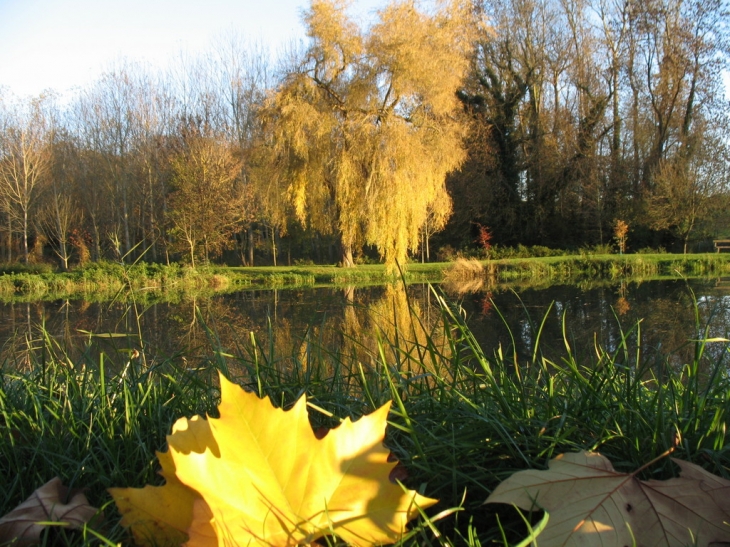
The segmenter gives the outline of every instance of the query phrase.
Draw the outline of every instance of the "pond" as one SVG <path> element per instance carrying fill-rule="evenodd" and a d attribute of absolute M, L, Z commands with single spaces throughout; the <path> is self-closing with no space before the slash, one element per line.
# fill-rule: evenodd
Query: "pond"
<path fill-rule="evenodd" d="M 169 356 L 193 362 L 200 355 L 211 355 L 214 347 L 231 356 L 250 355 L 254 347 L 262 357 L 300 355 L 316 347 L 331 353 L 354 353 L 364 361 L 376 359 L 378 338 L 409 343 L 414 339 L 423 344 L 427 337 L 446 349 L 446 333 L 439 301 L 441 296 L 465 319 L 487 356 L 499 350 L 510 362 L 525 363 L 538 348 L 540 356 L 557 362 L 567 354 L 566 343 L 581 362 L 594 363 L 599 346 L 609 353 L 618 352 L 629 362 L 638 350 L 644 359 L 660 359 L 669 353 L 677 366 L 691 357 L 698 334 L 697 325 L 708 328 L 708 336 L 727 338 L 730 331 L 730 280 L 726 279 L 630 282 L 596 286 L 555 285 L 545 288 L 508 289 L 498 286 L 473 292 L 474 287 L 431 287 L 424 285 L 385 287 L 360 287 L 287 290 L 251 290 L 202 299 L 144 305 L 132 302 L 92 303 L 81 301 L 67 301 L 3 304 L 0 308 L 0 339 L 4 340 L 3 356 L 14 368 L 29 366 L 28 352 L 48 344 L 67 352 L 73 362 L 84 356 L 93 363 L 103 351 L 107 362 L 122 364 L 138 351 L 147 364 Z M 727 352 L 725 344 L 712 344 L 708 351 Z"/>

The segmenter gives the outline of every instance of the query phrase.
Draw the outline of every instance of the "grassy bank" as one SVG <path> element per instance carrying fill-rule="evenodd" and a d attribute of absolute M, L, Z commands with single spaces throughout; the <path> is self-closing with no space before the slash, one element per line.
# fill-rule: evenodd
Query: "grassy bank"
<path fill-rule="evenodd" d="M 177 264 L 167 265 L 151 264 L 124 265 L 102 261 L 68 272 L 52 272 L 49 267 L 38 266 L 22 267 L 15 265 L 0 267 L 0 301 L 29 301 L 83 298 L 92 301 L 110 300 L 132 290 L 138 299 L 177 300 L 186 294 L 205 295 L 254 288 L 262 289 L 348 285 L 359 286 L 399 282 L 401 275 L 388 273 L 383 265 L 363 265 L 347 269 L 331 266 L 229 267 L 213 266 L 194 269 Z M 439 283 L 448 278 L 479 277 L 490 284 L 523 281 L 535 283 L 576 282 L 591 280 L 653 279 L 680 275 L 687 277 L 730 275 L 730 253 L 720 254 L 709 253 L 689 255 L 655 254 L 619 255 L 586 255 L 506 259 L 487 261 L 473 261 L 481 266 L 473 272 L 457 270 L 462 259 L 454 262 L 408 264 L 403 275 L 408 283 L 426 282 Z"/>
<path fill-rule="evenodd" d="M 251 268 L 212 266 L 193 269 L 179 264 L 166 265 L 141 263 L 134 265 L 125 265 L 118 263 L 102 262 L 92 264 L 67 272 L 52 272 L 49 267 L 35 266 L 23 267 L 16 265 L 0 267 L 0 299 L 6 301 L 31 301 L 81 298 L 92 301 L 104 301 L 116 298 L 120 295 L 134 293 L 136 299 L 176 300 L 183 295 L 207 295 L 254 288 L 261 289 L 308 287 L 331 285 L 369 285 L 400 281 L 400 274 L 387 273 L 383 265 L 365 265 L 349 269 L 330 266 L 255 267 Z M 439 282 L 446 264 L 413 264 L 404 274 L 406 282 Z"/>
<path fill-rule="evenodd" d="M 176 417 L 215 412 L 219 395 L 214 382 L 218 369 L 237 382 L 287 407 L 305 392 L 316 405 L 339 417 L 358 417 L 393 399 L 386 442 L 408 470 L 406 484 L 442 501 L 428 512 L 429 516 L 453 508 L 451 515 L 430 524 L 420 520 L 400 545 L 483 545 L 517 541 L 526 535 L 522 519 L 508 507 L 481 506 L 496 485 L 519 469 L 544 467 L 548 459 L 568 450 L 599 449 L 620 471 L 634 470 L 680 441 L 675 456 L 697 463 L 720 476 L 730 477 L 730 446 L 724 433 L 730 412 L 730 378 L 727 372 L 728 350 L 708 352 L 704 325 L 696 324 L 694 359 L 677 368 L 669 354 L 647 361 L 627 348 L 637 326 L 625 325 L 625 338 L 613 354 L 600 350 L 592 362 L 577 362 L 568 348 L 562 360 L 554 362 L 542 358 L 539 343 L 528 360 L 516 363 L 508 350 L 480 349 L 458 311 L 442 299 L 443 334 L 409 340 L 408 329 L 380 339 L 368 362 L 320 345 L 312 338 L 296 342 L 290 353 L 278 355 L 251 340 L 237 348 L 218 348 L 212 332 L 209 357 L 192 363 L 184 355 L 148 357 L 145 366 L 127 354 L 103 356 L 87 354 L 74 362 L 50 337 L 3 367 L 0 389 L 0 516 L 8 511 L 55 475 L 72 487 L 86 488 L 90 503 L 105 510 L 106 519 L 98 531 L 114 542 L 130 543 L 105 488 L 160 483 L 154 451 L 164 449 L 165 437 Z M 92 540 L 92 535 L 58 529 L 52 531 L 54 545 L 79 545 Z M 674 473 L 666 458 L 645 471 L 645 477 L 662 478 Z M 333 424 L 323 413 L 309 411 L 314 426 Z M 115 373 L 107 362 L 122 359 Z"/>
<path fill-rule="evenodd" d="M 547 278 L 559 280 L 595 278 L 604 279 L 651 278 L 680 275 L 685 277 L 722 275 L 730 273 L 730 254 L 704 253 L 706 254 L 643 254 L 621 255 L 586 255 L 524 259 L 511 259 L 494 261 L 495 275 L 501 280 L 532 278 Z"/>

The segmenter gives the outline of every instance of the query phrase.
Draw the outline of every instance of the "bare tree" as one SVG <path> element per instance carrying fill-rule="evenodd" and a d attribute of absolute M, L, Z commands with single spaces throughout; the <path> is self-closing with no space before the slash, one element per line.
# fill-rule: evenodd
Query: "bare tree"
<path fill-rule="evenodd" d="M 89 150 L 94 152 L 95 160 L 102 160 L 103 164 L 95 169 L 101 177 L 107 200 L 114 204 L 109 211 L 111 215 L 110 230 L 121 233 L 124 255 L 130 252 L 133 245 L 132 215 L 136 205 L 135 196 L 137 179 L 133 152 L 138 131 L 137 125 L 138 121 L 137 111 L 143 91 L 138 84 L 138 68 L 126 64 L 103 75 L 103 76 L 87 93 L 84 101 L 86 109 L 86 122 L 83 127 L 85 134 L 83 135 Z"/>
<path fill-rule="evenodd" d="M 71 252 L 71 236 L 72 230 L 80 228 L 83 216 L 74 187 L 74 179 L 80 171 L 74 144 L 65 130 L 60 128 L 55 132 L 52 146 L 52 163 L 47 183 L 42 194 L 35 220 L 39 232 L 45 234 L 48 243 L 59 258 L 63 270 L 68 270 Z"/>
<path fill-rule="evenodd" d="M 170 197 L 170 207 L 168 217 L 172 227 L 172 233 L 179 243 L 178 250 L 187 253 L 193 266 L 196 262 L 196 257 L 201 255 L 206 263 L 213 256 L 217 256 L 231 241 L 231 236 L 236 230 L 243 216 L 245 197 L 237 183 L 240 170 L 240 160 L 228 144 L 212 135 L 206 133 L 207 128 L 189 122 L 181 130 L 181 138 L 177 150 L 171 158 L 172 182 L 173 191 Z"/>
<path fill-rule="evenodd" d="M 3 113 L 6 118 L 0 138 L 0 194 L 10 219 L 20 224 L 23 260 L 27 264 L 29 260 L 29 238 L 31 226 L 31 214 L 42 185 L 47 180 L 52 158 L 50 142 L 50 136 L 53 130 L 50 112 L 50 97 L 43 96 L 23 102 L 16 102 L 12 109 Z"/>
<path fill-rule="evenodd" d="M 236 147 L 242 158 L 239 184 L 244 192 L 255 197 L 244 204 L 241 226 L 245 228 L 245 237 L 239 239 L 245 243 L 247 257 L 243 261 L 251 267 L 254 263 L 254 231 L 257 223 L 267 225 L 274 235 L 285 227 L 284 217 L 267 192 L 271 179 L 270 164 L 263 170 L 259 169 L 263 157 L 259 148 L 263 141 L 263 128 L 260 113 L 268 92 L 274 85 L 269 52 L 263 45 L 244 41 L 241 36 L 233 33 L 221 37 L 215 46 L 211 61 L 213 81 L 219 91 L 222 131 L 228 141 Z M 276 254 L 272 247 L 272 255 L 276 264 Z"/>

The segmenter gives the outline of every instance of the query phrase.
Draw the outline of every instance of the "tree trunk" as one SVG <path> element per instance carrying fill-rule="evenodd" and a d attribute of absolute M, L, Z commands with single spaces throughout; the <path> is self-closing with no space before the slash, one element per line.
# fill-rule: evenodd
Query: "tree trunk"
<path fill-rule="evenodd" d="M 12 262 L 12 246 L 13 242 L 12 227 L 12 218 L 8 212 L 8 225 L 7 230 L 8 228 L 7 237 L 7 262 L 10 263 Z"/>
<path fill-rule="evenodd" d="M 276 268 L 277 264 L 277 249 L 276 242 L 275 231 L 272 226 L 271 231 L 272 253 L 273 260 L 273 264 Z"/>
<path fill-rule="evenodd" d="M 24 210 L 23 221 L 23 254 L 24 264 L 28 265 L 29 261 L 28 233 L 28 217 L 27 210 Z"/>
<path fill-rule="evenodd" d="M 129 221 L 129 212 L 127 190 L 125 184 L 123 194 L 123 221 L 125 244 L 125 256 L 131 252 L 132 248 Z"/>
<path fill-rule="evenodd" d="M 248 266 L 253 267 L 254 265 L 254 239 L 253 228 L 252 226 L 247 229 L 248 247 Z"/>
<path fill-rule="evenodd" d="M 347 306 L 353 306 L 355 303 L 355 285 L 348 285 L 343 288 L 344 295 Z"/>
<path fill-rule="evenodd" d="M 69 259 L 67 241 L 67 231 L 64 227 L 64 223 L 61 217 L 58 200 L 58 196 L 56 196 L 55 207 L 54 206 L 55 214 L 55 225 L 56 232 L 59 242 L 59 256 L 61 260 L 63 271 L 68 271 L 68 261 Z"/>
<path fill-rule="evenodd" d="M 94 261 L 100 261 L 101 257 L 100 237 L 99 228 L 95 218 L 92 217 L 93 235 L 94 259 Z"/>
<path fill-rule="evenodd" d="M 154 188 L 151 168 L 148 165 L 149 200 L 149 212 L 151 245 L 152 257 L 153 262 L 157 262 L 158 257 L 157 248 L 157 234 L 155 217 L 154 198 Z"/>
<path fill-rule="evenodd" d="M 425 240 L 426 242 L 426 237 L 425 230 L 421 232 L 421 246 L 420 244 L 421 250 L 421 263 L 425 263 L 425 249 L 426 245 Z"/>
<path fill-rule="evenodd" d="M 352 245 L 341 242 L 340 247 L 340 261 L 339 265 L 346 268 L 355 267 L 352 250 Z"/>

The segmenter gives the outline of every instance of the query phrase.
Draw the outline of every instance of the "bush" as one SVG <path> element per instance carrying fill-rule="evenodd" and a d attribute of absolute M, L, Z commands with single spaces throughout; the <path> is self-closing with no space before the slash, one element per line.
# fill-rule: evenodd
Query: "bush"
<path fill-rule="evenodd" d="M 439 248 L 436 253 L 436 257 L 439 262 L 450 262 L 454 261 L 458 257 L 458 253 L 452 246 L 447 244 Z"/>
<path fill-rule="evenodd" d="M 565 253 L 560 250 L 554 250 L 545 246 L 541 246 L 537 245 L 526 249 L 530 257 L 540 257 L 559 256 Z"/>
<path fill-rule="evenodd" d="M 490 253 L 492 258 L 497 259 L 522 258 L 565 256 L 572 253 L 559 249 L 554 249 L 544 246 L 537 245 L 535 246 L 526 246 L 519 243 L 516 248 L 510 247 L 505 247 L 496 245 L 492 247 Z"/>
<path fill-rule="evenodd" d="M 121 278 L 124 274 L 124 267 L 122 264 L 105 260 L 101 260 L 99 261 L 86 263 L 82 266 L 78 267 L 76 271 L 78 271 L 84 279 L 91 280 L 105 279 L 110 277 Z"/>
<path fill-rule="evenodd" d="M 638 250 L 637 249 L 636 254 L 666 254 L 667 252 L 665 248 L 660 246 L 656 249 L 650 247 L 646 247 Z"/>
<path fill-rule="evenodd" d="M 34 263 L 25 265 L 20 263 L 7 263 L 3 264 L 0 264 L 0 274 L 35 274 L 39 275 L 52 273 L 53 269 L 52 265 L 45 263 Z"/>
<path fill-rule="evenodd" d="M 485 281 L 486 273 L 484 266 L 479 260 L 472 258 L 468 259 L 462 258 L 458 258 L 451 267 L 445 270 L 443 286 L 449 293 L 462 295 L 468 293 L 475 293 L 481 290 Z"/>
<path fill-rule="evenodd" d="M 614 252 L 612 245 L 608 244 L 598 244 L 591 246 L 585 246 L 580 248 L 580 252 L 581 256 L 589 256 L 611 254 Z"/>

